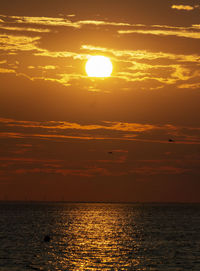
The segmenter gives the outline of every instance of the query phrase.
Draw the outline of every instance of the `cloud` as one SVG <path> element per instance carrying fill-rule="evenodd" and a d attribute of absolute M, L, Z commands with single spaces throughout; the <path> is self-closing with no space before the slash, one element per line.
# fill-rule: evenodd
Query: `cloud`
<path fill-rule="evenodd" d="M 77 123 L 62 121 L 50 121 L 44 122 L 26 121 L 22 121 L 11 119 L 1 118 L 0 120 L 1 128 L 0 137 L 5 138 L 5 137 L 16 138 L 39 138 L 45 140 L 52 140 L 56 138 L 60 140 L 74 139 L 93 140 L 91 139 L 100 140 L 108 140 L 106 139 L 129 141 L 157 142 L 162 143 L 169 144 L 168 139 L 170 137 L 174 137 L 176 144 L 200 144 L 200 127 L 195 128 L 176 126 L 167 124 L 163 125 L 158 125 L 134 123 L 105 121 L 100 124 L 92 124 L 86 125 Z"/>
<path fill-rule="evenodd" d="M 89 178 L 97 176 L 107 176 L 116 175 L 116 173 L 112 172 L 105 168 L 101 166 L 88 166 L 85 160 L 84 166 L 80 167 L 80 165 L 76 164 L 70 164 L 67 160 L 53 159 L 42 159 L 31 157 L 0 157 L 1 164 L 0 167 L 2 171 L 5 175 L 6 171 L 8 171 L 12 174 L 22 175 L 31 174 L 39 174 L 43 173 L 48 174 L 55 174 L 65 176 L 72 176 L 89 177 Z"/>
<path fill-rule="evenodd" d="M 61 162 L 65 160 L 53 159 L 44 159 L 29 157 L 0 157 L 0 161 L 7 161 L 28 163 L 52 163 L 54 164 L 56 162 Z"/>
<path fill-rule="evenodd" d="M 17 23 L 29 24 L 33 24 L 49 26 L 65 26 L 78 28 L 80 27 L 78 24 L 74 23 L 69 20 L 64 18 L 46 17 L 38 17 L 20 16 L 8 16 L 8 18 L 15 19 L 13 20 Z"/>
<path fill-rule="evenodd" d="M 189 11 L 194 10 L 195 7 L 188 5 L 172 5 L 171 7 L 172 9 L 183 10 Z"/>
<path fill-rule="evenodd" d="M 16 51 L 31 51 L 38 50 L 37 43 L 40 39 L 40 37 L 36 37 L 18 36 L 12 35 L 0 34 L 0 50 L 11 52 Z"/>
<path fill-rule="evenodd" d="M 107 21 L 95 20 L 81 20 L 83 21 L 78 21 L 77 24 L 82 25 L 91 25 L 102 26 L 100 25 L 105 26 L 105 25 L 108 26 L 132 26 L 128 23 L 112 22 Z"/>
<path fill-rule="evenodd" d="M 183 168 L 177 167 L 164 165 L 164 166 L 157 166 L 150 165 L 152 166 L 144 166 L 136 168 L 132 170 L 130 170 L 130 173 L 141 175 L 151 176 L 152 175 L 177 175 L 185 173 L 191 170 Z"/>
<path fill-rule="evenodd" d="M 7 63 L 7 60 L 2 60 L 1 59 L 0 64 L 4 64 Z"/>
<path fill-rule="evenodd" d="M 80 58 L 82 57 L 78 53 L 62 51 L 50 51 L 46 49 L 39 48 L 38 42 L 41 40 L 41 37 L 34 37 L 10 35 L 0 34 L 0 50 L 9 51 L 7 52 L 14 51 L 18 52 L 21 51 L 33 51 L 33 55 L 38 56 L 46 56 L 55 58 L 60 57 L 65 58 L 72 57 L 76 58 Z"/>
<path fill-rule="evenodd" d="M 183 161 L 182 165 L 178 165 L 180 161 L 173 161 L 174 165 L 165 165 L 170 161 L 161 160 L 157 161 L 153 161 L 149 160 L 147 161 L 137 161 L 133 167 L 125 172 L 122 168 L 117 171 L 111 168 L 101 167 L 97 166 L 80 169 L 72 169 L 64 167 L 62 164 L 54 166 L 53 163 L 48 165 L 44 164 L 37 167 L 34 166 L 35 163 L 32 164 L 31 168 L 19 168 L 13 171 L 15 172 L 13 173 L 22 175 L 27 174 L 38 174 L 42 173 L 49 174 L 55 174 L 65 176 L 77 176 L 82 177 L 93 178 L 96 176 L 110 176 L 135 175 L 145 176 L 160 175 L 179 175 L 191 171 L 190 167 L 185 168 L 185 164 Z M 108 161 L 104 162 L 109 165 Z M 34 161 L 38 163 L 40 161 Z"/>
<path fill-rule="evenodd" d="M 81 55 L 77 53 L 73 52 L 65 51 L 51 51 L 44 49 L 39 49 L 36 51 L 40 51 L 33 54 L 36 56 L 42 56 L 46 57 L 59 58 L 57 57 L 64 58 L 72 58 L 70 57 L 76 58 L 81 57 Z M 83 57 L 86 58 L 86 56 Z"/>
<path fill-rule="evenodd" d="M 125 22 L 117 22 L 102 20 L 84 20 L 72 21 L 68 19 L 60 17 L 46 17 L 18 16 L 14 16 L 0 15 L 4 20 L 1 19 L 0 22 L 3 23 L 5 22 L 8 23 L 11 21 L 12 23 L 21 24 L 30 24 L 39 25 L 43 26 L 43 25 L 52 27 L 60 27 L 58 26 L 67 27 L 80 28 L 83 26 L 88 26 L 86 25 L 95 26 L 113 26 L 117 27 L 126 26 L 126 27 L 133 26 L 138 27 L 145 26 L 142 24 L 132 24 Z M 74 15 L 70 15 L 66 16 L 69 18 L 71 17 L 72 18 L 76 16 Z"/>
<path fill-rule="evenodd" d="M 124 69 L 119 70 L 113 74 L 113 77 L 130 82 L 140 82 L 144 85 L 148 80 L 152 80 L 147 83 L 154 89 L 163 87 L 160 85 L 153 85 L 153 81 L 155 81 L 164 85 L 177 84 L 180 80 L 185 81 L 199 76 L 199 71 L 200 55 L 191 55 L 175 54 L 163 52 L 153 52 L 145 50 L 119 50 L 102 47 L 99 47 L 91 45 L 82 45 L 81 49 L 87 52 L 91 52 L 96 54 L 100 52 L 106 54 L 110 54 L 114 62 L 123 64 Z"/>
<path fill-rule="evenodd" d="M 11 69 L 1 68 L 0 66 L 0 73 L 15 73 L 15 70 Z"/>
<path fill-rule="evenodd" d="M 134 29 L 136 30 L 119 30 L 118 33 L 122 35 L 123 34 L 141 34 L 150 35 L 167 36 L 174 36 L 188 38 L 196 39 L 200 39 L 200 32 L 195 32 L 183 30 L 178 31 L 174 30 L 158 30 L 154 29 L 140 30 Z"/>
<path fill-rule="evenodd" d="M 82 130 L 98 130 L 102 129 L 107 130 L 124 131 L 129 132 L 141 132 L 155 129 L 159 129 L 160 127 L 158 126 L 147 124 L 130 123 L 122 122 L 118 122 L 104 121 L 102 125 L 93 125 L 95 124 L 87 125 L 83 125 L 76 123 L 72 123 L 64 121 L 53 121 L 45 122 L 23 121 L 19 121 L 11 119 L 1 118 L 0 119 L 0 123 L 7 125 L 5 126 L 14 127 L 18 127 L 16 126 L 31 128 L 52 129 L 65 130 L 69 129 Z"/>
<path fill-rule="evenodd" d="M 131 59 L 132 60 L 150 60 L 163 59 L 174 60 L 182 62 L 182 61 L 193 62 L 199 62 L 200 60 L 200 56 L 194 54 L 190 55 L 176 54 L 169 53 L 158 51 L 160 52 L 156 52 L 145 50 L 128 50 L 124 49 L 124 50 L 111 49 L 109 48 L 96 46 L 92 45 L 85 44 L 81 46 L 82 51 L 83 50 L 95 52 L 102 52 L 109 53 L 112 55 L 119 57 L 126 57 Z M 129 59 L 126 60 L 129 61 Z"/>
<path fill-rule="evenodd" d="M 48 29 L 35 28 L 25 27 L 18 27 L 6 26 L 0 25 L 0 31 L 1 29 L 5 30 L 14 31 L 19 31 L 26 32 L 24 31 L 31 32 L 45 33 L 49 33 L 51 31 Z"/>
<path fill-rule="evenodd" d="M 133 50 L 109 48 L 87 44 L 82 44 L 80 48 L 68 50 L 62 45 L 60 51 L 57 45 L 52 48 L 47 41 L 55 35 L 60 35 L 59 30 L 66 26 L 71 26 L 79 29 L 73 32 L 75 36 L 80 34 L 80 28 L 89 26 L 89 29 L 95 29 L 101 26 L 109 30 L 110 25 L 113 34 L 113 28 L 116 32 L 114 39 L 119 39 L 119 35 L 123 35 L 129 33 L 149 34 L 159 36 L 163 35 L 166 36 L 186 37 L 192 39 L 200 39 L 199 24 L 194 24 L 189 27 L 181 27 L 165 25 L 156 25 L 148 26 L 141 24 L 131 24 L 124 22 L 120 22 L 101 20 L 79 20 L 73 22 L 65 18 L 43 17 L 11 16 L 1 15 L 2 20 L 6 22 L 0 24 L 5 29 L 14 31 L 14 34 L 0 34 L 0 50 L 6 53 L 10 63 L 1 67 L 0 73 L 15 73 L 19 76 L 24 76 L 33 81 L 39 80 L 56 82 L 66 87 L 72 86 L 81 87 L 90 91 L 96 91 L 109 92 L 111 87 L 104 84 L 93 84 L 91 78 L 87 78 L 83 65 L 89 55 L 102 53 L 108 55 L 114 63 L 114 70 L 112 76 L 109 80 L 123 89 L 127 88 L 127 83 L 130 83 L 128 88 L 147 89 L 160 89 L 167 85 L 183 85 L 180 80 L 187 86 L 189 80 L 198 77 L 200 56 L 196 54 L 176 54 L 159 51 L 149 50 Z M 23 58 L 22 51 L 31 53 L 25 58 L 29 60 L 29 64 L 20 60 L 20 66 L 10 62 L 15 59 L 10 57 L 16 55 L 17 60 Z M 54 67 L 54 72 L 49 68 L 42 68 L 41 65 L 30 64 L 39 62 L 45 67 Z M 20 33 L 20 31 L 28 31 L 32 33 Z M 49 35 L 44 35 L 52 31 Z"/>
<path fill-rule="evenodd" d="M 186 84 L 181 84 L 177 87 L 180 88 L 192 89 L 196 89 L 200 88 L 200 83 L 184 83 Z"/>
<path fill-rule="evenodd" d="M 191 28 L 196 29 L 200 29 L 200 24 L 193 24 Z"/>
<path fill-rule="evenodd" d="M 135 176 L 142 177 L 140 176 L 173 175 L 181 175 L 195 170 L 199 174 L 199 160 L 193 159 L 189 161 L 187 159 L 179 160 L 141 160 L 133 161 L 123 160 L 122 162 L 118 161 L 118 168 L 109 161 L 92 161 L 96 165 L 91 166 L 87 165 L 86 160 L 81 167 L 77 164 L 70 165 L 67 161 L 51 160 L 28 158 L 24 158 L 14 159 L 11 157 L 2 157 L 0 160 L 2 161 L 2 165 L 0 170 L 0 174 L 5 176 L 12 175 L 16 176 L 17 175 L 24 176 L 22 175 L 33 176 L 41 174 L 48 178 L 48 175 L 54 175 L 66 177 L 67 176 L 74 176 L 88 178 L 94 178 L 100 176 L 106 177 L 117 176 Z M 103 166 L 99 165 L 103 163 Z"/>
<path fill-rule="evenodd" d="M 19 168 L 15 170 L 13 170 L 13 173 L 18 175 L 35 174 L 41 174 L 41 173 L 53 175 L 54 174 L 64 176 L 76 176 L 80 177 L 93 178 L 97 176 L 116 176 L 117 174 L 118 173 L 110 172 L 108 169 L 104 168 L 97 167 L 81 169 L 60 168 L 57 168 L 52 165 L 47 166 L 43 165 L 43 166 L 31 168 L 29 169 L 23 168 Z"/>
<path fill-rule="evenodd" d="M 69 68 L 66 68 L 66 61 L 65 63 L 61 61 L 56 65 L 50 64 L 44 65 L 44 69 L 45 73 L 41 73 L 41 65 L 38 65 L 36 69 L 30 69 L 29 67 L 34 65 L 20 66 L 16 63 L 15 59 L 21 59 L 21 52 L 31 52 L 27 58 L 28 58 L 32 61 L 34 57 L 54 58 L 57 63 L 57 58 L 70 59 L 69 62 L 76 61 L 84 61 L 81 59 L 86 59 L 87 55 L 74 52 L 66 51 L 50 51 L 46 49 L 40 48 L 39 43 L 41 41 L 41 37 L 38 36 L 34 37 L 30 37 L 23 35 L 0 34 L 0 50 L 7 54 L 7 58 L 9 61 L 9 65 L 7 60 L 7 62 L 2 62 L 0 64 L 5 65 L 0 68 L 0 73 L 15 73 L 19 76 L 24 76 L 32 80 L 36 80 L 40 79 L 46 81 L 54 81 L 66 86 L 69 85 L 68 81 L 72 79 L 79 79 L 85 76 L 75 71 L 69 71 Z M 16 58 L 12 58 L 12 64 L 9 58 L 11 54 L 16 56 Z M 57 71 L 53 73 L 51 71 L 53 66 Z M 50 63 L 47 58 L 46 62 Z M 42 62 L 45 63 L 45 60 Z"/>
<path fill-rule="evenodd" d="M 92 162 L 93 166 L 91 166 L 91 161 L 82 161 L 82 165 L 80 168 L 80 161 L 75 161 L 72 163 L 66 160 L 54 159 L 40 159 L 32 157 L 0 157 L 1 165 L 0 167 L 2 172 L 5 176 L 8 170 L 10 174 L 19 175 L 33 175 L 37 174 L 69 176 L 76 176 L 89 178 L 93 178 L 99 176 L 130 176 L 134 175 L 138 176 L 169 175 L 179 175 L 191 171 L 191 168 L 197 168 L 199 164 L 199 160 L 193 158 L 190 162 L 186 157 L 182 161 L 178 160 L 165 159 L 153 160 L 134 160 L 134 162 L 125 156 L 120 156 L 115 159 L 107 160 L 93 160 Z M 116 164 L 118 167 L 116 170 Z"/>
<path fill-rule="evenodd" d="M 147 26 L 143 24 L 132 24 L 124 22 L 118 22 L 99 20 L 86 20 L 72 21 L 68 19 L 64 18 L 48 17 L 40 17 L 18 16 L 14 16 L 0 15 L 4 20 L 1 20 L 0 30 L 1 29 L 15 31 L 26 31 L 31 32 L 46 33 L 54 31 L 53 27 L 69 27 L 81 29 L 84 26 L 105 27 L 103 26 L 133 28 L 135 29 L 116 30 L 118 34 L 122 35 L 123 34 L 129 34 L 133 33 L 142 34 L 161 35 L 168 36 L 173 35 L 179 37 L 199 39 L 199 32 L 193 32 L 189 31 L 192 27 L 180 27 L 160 25 Z M 152 27 L 163 28 L 163 30 L 152 29 Z M 27 27 L 26 24 L 31 24 L 36 27 Z M 46 26 L 49 28 L 37 28 L 37 26 Z M 174 7 L 191 7 L 189 6 L 181 6 L 183 5 L 178 6 L 174 5 Z M 199 29 L 198 27 L 194 25 L 193 29 Z M 164 30 L 164 28 L 168 28 L 168 30 Z M 7 25 L 11 23 L 13 25 Z M 150 29 L 144 29 L 148 27 Z M 137 29 L 141 27 L 143 29 Z"/>

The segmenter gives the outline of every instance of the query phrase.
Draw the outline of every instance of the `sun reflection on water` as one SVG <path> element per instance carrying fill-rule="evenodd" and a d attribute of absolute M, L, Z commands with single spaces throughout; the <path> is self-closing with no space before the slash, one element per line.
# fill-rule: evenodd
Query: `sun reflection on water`
<path fill-rule="evenodd" d="M 119 270 L 118 268 L 123 265 L 124 269 L 133 264 L 136 266 L 139 260 L 133 259 L 131 252 L 129 235 L 124 231 L 125 227 L 124 223 L 125 219 L 123 209 L 111 209 L 106 205 L 98 204 L 91 209 L 86 204 L 83 208 L 78 207 L 71 211 L 68 218 L 70 222 L 66 222 L 65 227 L 65 232 L 61 235 L 64 237 L 60 239 L 60 245 L 66 249 L 61 260 L 62 264 L 61 265 L 65 268 L 70 268 L 70 270 Z M 137 245 L 132 242 L 131 245 Z"/>
<path fill-rule="evenodd" d="M 84 271 L 111 270 L 119 271 L 126 270 L 148 271 L 189 270 L 200 270 L 200 265 L 196 260 L 199 256 L 199 223 L 200 225 L 199 205 L 165 204 L 82 204 L 44 203 L 46 204 L 38 204 L 2 205 L 0 220 L 0 231 L 8 238 L 1 238 L 1 247 L 0 252 L 1 256 L 0 266 L 0 270 L 6 266 L 6 270 L 33 270 Z M 51 236 L 50 242 L 44 242 L 44 233 Z"/>

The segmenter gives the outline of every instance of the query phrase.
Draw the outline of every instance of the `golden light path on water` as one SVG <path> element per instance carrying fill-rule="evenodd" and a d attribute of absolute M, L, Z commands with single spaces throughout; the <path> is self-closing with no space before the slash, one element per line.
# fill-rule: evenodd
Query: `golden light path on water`
<path fill-rule="evenodd" d="M 90 206 L 85 204 L 83 208 L 78 208 L 69 213 L 72 219 L 68 218 L 72 223 L 65 223 L 65 230 L 59 234 L 63 236 L 60 240 L 60 246 L 65 249 L 65 253 L 64 257 L 61 257 L 60 262 L 62 268 L 72 268 L 68 270 L 86 271 L 87 270 L 119 270 L 118 268 L 123 265 L 124 269 L 130 266 L 136 266 L 139 264 L 139 260 L 133 257 L 127 258 L 127 251 L 129 250 L 128 246 L 137 247 L 137 241 L 129 236 L 130 232 L 125 232 L 126 212 L 122 209 L 117 210 L 108 208 L 107 210 L 108 205 L 93 205 L 92 211 Z M 128 247 L 124 251 L 124 244 Z M 107 269 L 106 266 L 110 266 L 111 269 Z M 136 233 L 132 233 L 133 237 Z"/>
<path fill-rule="evenodd" d="M 72 203 L 14 203 L 4 204 L 0 207 L 1 215 L 0 232 L 4 233 L 5 238 L 1 238 L 1 253 L 0 270 L 8 271 L 17 269 L 21 271 L 28 270 L 87 271 L 97 271 L 101 270 L 112 271 L 126 271 L 130 270 L 145 271 L 161 271 L 200 270 L 199 255 L 199 226 L 200 220 L 199 205 L 175 204 L 134 204 Z M 50 237 L 50 242 L 44 242 L 44 237 L 47 233 Z"/>

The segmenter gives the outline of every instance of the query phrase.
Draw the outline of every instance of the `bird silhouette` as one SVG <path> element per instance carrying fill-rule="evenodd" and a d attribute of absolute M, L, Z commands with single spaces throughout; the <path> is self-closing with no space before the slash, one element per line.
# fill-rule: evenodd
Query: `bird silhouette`
<path fill-rule="evenodd" d="M 44 240 L 44 242 L 50 242 L 50 238 L 51 239 L 49 235 L 45 235 Z"/>

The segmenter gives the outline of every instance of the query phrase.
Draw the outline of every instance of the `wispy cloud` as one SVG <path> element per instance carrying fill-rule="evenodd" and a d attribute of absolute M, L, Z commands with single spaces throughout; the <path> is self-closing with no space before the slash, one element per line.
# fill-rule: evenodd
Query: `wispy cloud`
<path fill-rule="evenodd" d="M 190 5 L 172 5 L 171 7 L 172 9 L 183 10 L 189 11 L 194 10 L 196 6 L 195 7 Z"/>
<path fill-rule="evenodd" d="M 171 160 L 167 159 L 151 160 L 142 160 L 132 161 L 125 158 L 121 157 L 121 162 L 119 159 L 115 160 L 104 160 L 106 161 L 97 160 L 93 161 L 93 166 L 89 165 L 91 161 L 84 161 L 84 163 L 81 167 L 75 163 L 70 164 L 69 161 L 58 160 L 48 159 L 41 159 L 21 157 L 17 158 L 9 157 L 0 157 L 1 165 L 3 166 L 0 166 L 2 174 L 6 175 L 6 172 L 10 171 L 10 174 L 25 175 L 35 175 L 42 174 L 49 175 L 51 174 L 63 176 L 76 176 L 89 178 L 93 178 L 99 176 L 139 176 L 172 175 L 180 175 L 195 169 L 199 173 L 199 164 L 200 160 L 195 159 L 189 160 L 186 158 L 182 160 Z M 115 164 L 119 165 L 117 169 Z"/>
<path fill-rule="evenodd" d="M 38 50 L 37 43 L 40 39 L 40 37 L 36 37 L 18 36 L 12 35 L 0 34 L 0 50 L 7 51 L 29 51 Z"/>
<path fill-rule="evenodd" d="M 84 20 L 72 21 L 68 19 L 60 17 L 41 17 L 21 16 L 14 16 L 0 15 L 4 20 L 1 19 L 1 23 L 7 22 L 5 23 L 9 23 L 11 20 L 11 22 L 17 24 L 30 24 L 43 26 L 56 27 L 62 26 L 63 27 L 81 28 L 81 27 L 89 25 L 92 26 L 112 26 L 116 27 L 127 26 L 125 27 L 134 26 L 138 27 L 144 25 L 140 24 L 132 24 L 124 22 L 117 22 L 101 20 Z M 67 16 L 69 18 L 74 16 Z"/>
<path fill-rule="evenodd" d="M 81 26 L 82 25 L 90 25 L 103 26 L 107 25 L 105 26 L 130 26 L 132 25 L 128 23 L 114 22 L 105 21 L 97 20 L 80 20 L 82 21 L 77 21 L 77 24 Z"/>
<path fill-rule="evenodd" d="M 40 25 L 51 26 L 67 26 L 74 27 L 76 28 L 80 26 L 75 23 L 73 23 L 69 20 L 64 18 L 46 17 L 38 17 L 20 16 L 7 16 L 10 18 L 14 19 L 16 23 L 34 24 Z"/>
<path fill-rule="evenodd" d="M 144 82 L 148 80 L 153 80 L 158 82 L 164 85 L 177 84 L 179 80 L 186 81 L 192 78 L 197 78 L 199 75 L 199 71 L 200 55 L 191 55 L 175 54 L 163 52 L 153 52 L 145 50 L 119 50 L 89 45 L 82 45 L 81 49 L 87 52 L 98 53 L 105 53 L 111 55 L 114 61 L 123 63 L 125 68 L 120 70 L 113 75 L 117 78 L 131 82 Z"/>
<path fill-rule="evenodd" d="M 75 163 L 69 163 L 69 161 L 57 159 L 40 159 L 32 157 L 0 157 L 1 164 L 0 168 L 4 174 L 8 171 L 12 174 L 22 175 L 29 174 L 54 174 L 64 176 L 74 176 L 85 177 L 89 178 L 97 176 L 107 176 L 116 175 L 117 173 L 112 172 L 108 169 L 104 167 L 97 165 L 92 166 L 88 165 L 86 160 L 82 166 Z"/>
<path fill-rule="evenodd" d="M 159 129 L 160 126 L 158 126 L 147 124 L 129 123 L 123 122 L 119 122 L 103 121 L 104 125 L 95 124 L 87 125 L 75 123 L 72 123 L 64 121 L 53 121 L 45 122 L 23 121 L 19 121 L 11 119 L 0 118 L 0 123 L 5 124 L 8 126 L 18 126 L 31 128 L 56 129 L 66 130 L 66 129 L 87 130 L 97 130 L 102 129 L 109 130 L 137 132 L 141 132 L 155 129 Z"/>
<path fill-rule="evenodd" d="M 56 138 L 61 140 L 74 139 L 81 139 L 88 140 L 92 139 L 101 140 L 105 140 L 110 139 L 128 141 L 134 140 L 149 142 L 168 143 L 168 137 L 174 137 L 177 144 L 200 144 L 200 128 L 185 127 L 175 126 L 167 124 L 163 125 L 158 125 L 134 123 L 105 121 L 100 124 L 92 124 L 88 125 L 63 121 L 33 122 L 35 121 L 21 121 L 10 119 L 1 118 L 0 120 L 2 133 L 0 133 L 0 137 L 23 138 L 37 137 L 43 139 L 47 139 L 51 140 Z M 111 135 L 109 131 L 113 131 Z M 11 129 L 13 126 L 13 132 Z"/>
<path fill-rule="evenodd" d="M 13 31 L 17 31 L 26 32 L 24 31 L 31 32 L 45 33 L 49 33 L 50 31 L 49 29 L 41 28 L 34 28 L 26 27 L 8 26 L 0 25 L 0 31 L 1 29 L 6 30 Z"/>
<path fill-rule="evenodd" d="M 0 161 L 11 161 L 15 162 L 32 163 L 53 163 L 53 165 L 56 161 L 57 163 L 59 162 L 63 162 L 63 160 L 55 159 L 42 159 L 30 157 L 10 157 L 4 156 L 6 157 L 0 157 Z"/>
<path fill-rule="evenodd" d="M 81 49 L 88 51 L 99 52 L 104 52 L 119 57 L 128 57 L 132 59 L 133 60 L 148 60 L 165 59 L 176 60 L 182 62 L 182 61 L 193 62 L 199 62 L 200 60 L 200 56 L 194 54 L 190 55 L 184 54 L 186 55 L 180 54 L 175 54 L 163 52 L 159 51 L 160 52 L 154 52 L 146 50 L 125 50 L 127 49 L 121 50 L 113 49 L 102 47 L 91 45 L 85 44 L 81 46 Z"/>
<path fill-rule="evenodd" d="M 15 70 L 11 69 L 1 68 L 0 66 L 0 73 L 15 73 Z"/>
<path fill-rule="evenodd" d="M 33 54 L 36 56 L 42 56 L 56 58 L 60 57 L 61 58 L 67 58 L 71 57 L 76 58 L 80 57 L 81 59 L 81 55 L 78 54 L 78 53 L 67 51 L 51 51 L 44 49 L 40 49 L 36 50 L 39 51 Z M 86 58 L 86 56 L 83 57 Z"/>
<path fill-rule="evenodd" d="M 174 36 L 188 38 L 196 39 L 200 39 L 200 32 L 196 32 L 183 30 L 178 31 L 176 30 L 165 30 L 147 29 L 148 30 L 140 29 L 134 29 L 130 30 L 119 30 L 118 33 L 121 34 L 142 34 L 149 35 L 166 36 Z"/>
<path fill-rule="evenodd" d="M 196 83 L 189 83 L 181 84 L 177 87 L 179 88 L 192 89 L 196 89 L 200 88 L 200 83 L 198 82 Z"/>
<path fill-rule="evenodd" d="M 199 71 L 200 56 L 196 54 L 178 54 L 152 50 L 134 50 L 126 49 L 122 50 L 114 48 L 95 46 L 88 44 L 84 44 L 79 48 L 66 50 L 66 47 L 59 50 L 59 46 L 52 49 L 47 46 L 48 37 L 57 33 L 64 27 L 69 27 L 78 28 L 78 30 L 73 29 L 73 32 L 80 33 L 82 27 L 85 28 L 95 29 L 101 26 L 117 34 L 111 38 L 119 40 L 119 35 L 132 34 L 136 33 L 144 35 L 165 36 L 165 37 L 172 36 L 188 38 L 196 40 L 200 39 L 200 27 L 197 23 L 187 27 L 164 25 L 155 25 L 133 24 L 125 22 L 120 22 L 104 20 L 82 20 L 72 21 L 68 18 L 14 16 L 0 15 L 2 21 L 0 25 L 5 31 L 9 30 L 7 34 L 0 34 L 0 50 L 4 52 L 7 56 L 16 55 L 16 59 L 21 58 L 21 52 L 30 52 L 30 60 L 34 62 L 41 57 L 45 67 L 54 67 L 55 72 L 51 72 L 51 68 L 42 68 L 41 65 L 27 65 L 27 67 L 22 65 L 6 64 L 1 67 L 0 73 L 16 73 L 17 75 L 24 76 L 32 80 L 39 80 L 56 82 L 67 87 L 71 86 L 75 84 L 83 87 L 83 80 L 88 80 L 84 86 L 89 91 L 99 91 L 99 87 L 88 83 L 91 80 L 86 75 L 83 64 L 91 54 L 97 54 L 101 53 L 110 56 L 114 66 L 112 79 L 118 80 L 123 88 L 126 88 L 126 84 L 129 83 L 129 89 L 137 84 L 137 88 L 141 88 L 160 89 L 166 85 L 181 85 L 188 86 L 195 83 L 187 81 L 191 79 L 196 80 L 199 75 Z M 53 31 L 50 35 L 44 34 Z M 29 66 L 36 67 L 31 69 Z M 49 64 L 51 57 L 51 66 Z M 25 33 L 27 31 L 32 33 Z M 9 32 L 11 30 L 15 32 Z"/>
<path fill-rule="evenodd" d="M 148 167 L 143 167 L 137 168 L 133 170 L 130 171 L 130 173 L 134 173 L 135 174 L 151 176 L 152 175 L 177 175 L 182 174 L 191 170 L 177 167 L 172 167 L 166 166 L 156 167 L 150 166 Z"/>

